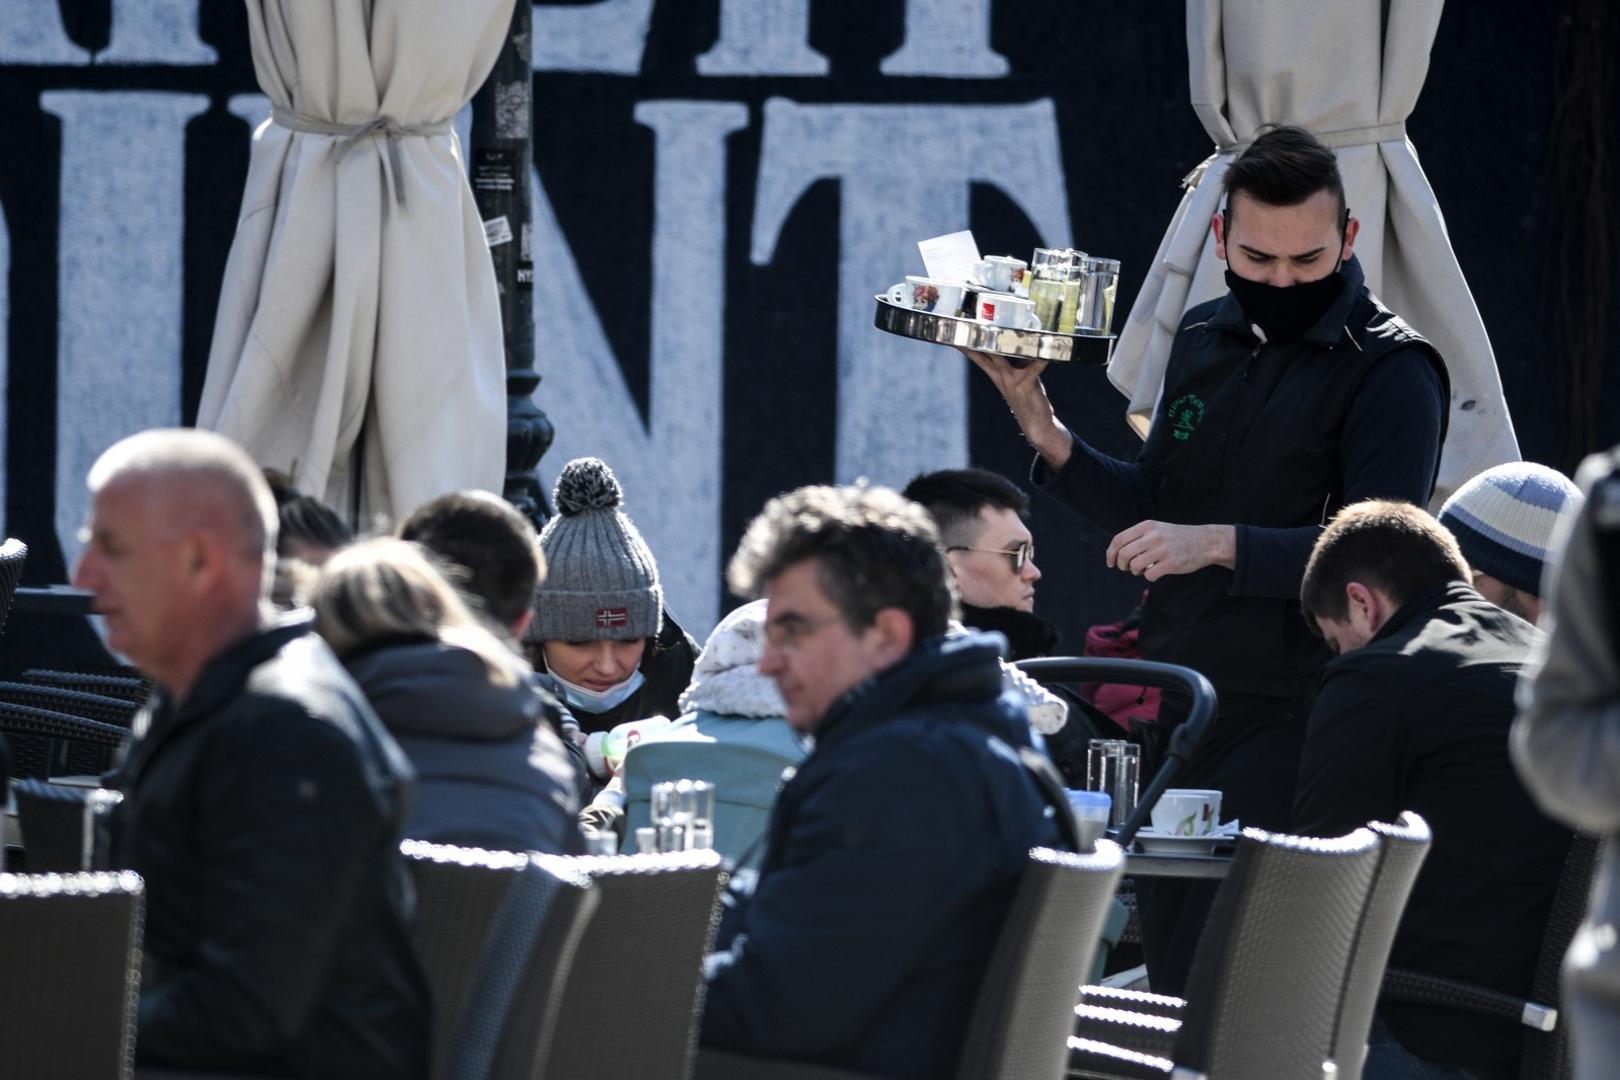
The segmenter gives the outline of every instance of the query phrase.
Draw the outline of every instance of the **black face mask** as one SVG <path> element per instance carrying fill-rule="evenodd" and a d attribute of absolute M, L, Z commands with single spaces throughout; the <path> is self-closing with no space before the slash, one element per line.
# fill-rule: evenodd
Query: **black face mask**
<path fill-rule="evenodd" d="M 1242 278 L 1229 269 L 1225 273 L 1225 281 L 1247 317 L 1261 328 L 1268 341 L 1287 341 L 1299 337 L 1317 321 L 1338 296 L 1343 286 L 1342 269 L 1337 269 L 1322 279 L 1286 287 L 1279 287 Z"/>

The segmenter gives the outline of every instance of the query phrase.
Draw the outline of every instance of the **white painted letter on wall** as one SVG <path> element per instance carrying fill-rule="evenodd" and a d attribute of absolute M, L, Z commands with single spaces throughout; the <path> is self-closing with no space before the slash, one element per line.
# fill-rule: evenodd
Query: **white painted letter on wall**
<path fill-rule="evenodd" d="M 152 92 L 49 91 L 41 95 L 42 109 L 62 119 L 57 452 L 56 465 L 56 529 L 66 561 L 72 566 L 79 549 L 77 534 L 87 514 L 86 473 L 100 453 L 120 437 L 154 426 L 180 422 L 180 394 L 184 148 L 186 123 L 209 107 L 206 96 Z"/>
<path fill-rule="evenodd" d="M 721 564 L 720 540 L 723 341 L 725 274 L 725 149 L 727 136 L 747 125 L 748 110 L 739 103 L 658 101 L 637 105 L 635 119 L 653 129 L 656 137 L 649 415 L 644 423 L 605 336 L 599 316 L 542 185 L 535 183 L 536 365 L 545 375 L 536 400 L 554 419 L 558 435 L 540 466 L 552 477 L 572 458 L 589 455 L 604 458 L 621 478 L 627 510 L 658 560 L 667 605 L 687 629 L 700 637 L 717 621 Z M 598 299 L 626 295 L 604 287 Z"/>
<path fill-rule="evenodd" d="M 751 252 L 755 265 L 769 264 L 786 218 L 813 182 L 835 177 L 841 184 L 838 332 L 837 479 L 846 483 L 863 475 L 882 483 L 901 485 L 920 471 L 964 465 L 967 460 L 967 364 L 933 346 L 884 334 L 872 328 L 873 295 L 908 273 L 921 273 L 918 240 L 968 227 L 969 184 L 979 182 L 998 186 L 1024 212 L 1048 246 L 1068 246 L 1071 228 L 1054 105 L 1049 99 L 1024 104 L 974 106 L 801 104 L 777 98 L 767 102 Z"/>

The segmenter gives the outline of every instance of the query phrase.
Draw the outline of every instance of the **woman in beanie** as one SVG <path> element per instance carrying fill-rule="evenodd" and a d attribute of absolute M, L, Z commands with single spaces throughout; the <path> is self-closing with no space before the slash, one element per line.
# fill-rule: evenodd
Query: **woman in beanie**
<path fill-rule="evenodd" d="M 611 469 L 598 458 L 578 458 L 565 465 L 554 490 L 555 515 L 539 535 L 547 571 L 536 592 L 534 617 L 524 635 L 525 649 L 535 670 L 549 672 L 584 734 L 607 731 L 618 724 L 657 715 L 679 716 L 678 698 L 691 679 L 697 645 L 664 611 L 655 558 L 622 508 L 623 492 Z"/>

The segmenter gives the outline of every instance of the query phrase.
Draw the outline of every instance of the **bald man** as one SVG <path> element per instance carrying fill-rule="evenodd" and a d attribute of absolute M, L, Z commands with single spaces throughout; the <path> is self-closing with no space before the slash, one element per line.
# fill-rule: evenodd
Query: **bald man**
<path fill-rule="evenodd" d="M 301 617 L 277 622 L 267 603 L 278 517 L 270 491 L 248 455 L 223 437 L 192 430 L 142 432 L 111 447 L 89 472 L 92 512 L 75 583 L 92 591 L 110 644 L 159 684 L 154 700 L 136 721 L 130 752 L 109 781 L 126 796 L 112 823 L 112 862 L 144 876 L 148 906 L 136 1052 L 141 1063 L 238 1072 L 415 1080 L 426 1075 L 428 1016 L 426 987 L 409 942 L 410 894 L 398 847 L 412 782 L 409 765 L 336 659 Z"/>

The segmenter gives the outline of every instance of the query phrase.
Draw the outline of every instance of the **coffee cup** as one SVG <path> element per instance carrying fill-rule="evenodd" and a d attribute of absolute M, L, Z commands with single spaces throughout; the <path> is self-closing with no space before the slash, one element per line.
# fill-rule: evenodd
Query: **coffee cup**
<path fill-rule="evenodd" d="M 965 288 L 962 284 L 917 276 L 907 276 L 905 281 L 892 286 L 888 292 L 888 299 L 891 304 L 920 311 L 956 317 L 963 309 Z"/>
<path fill-rule="evenodd" d="M 1166 789 L 1155 805 L 1151 815 L 1154 831 L 1162 835 L 1177 836 L 1205 836 L 1216 832 L 1220 824 L 1221 791 L 1201 789 Z"/>
<path fill-rule="evenodd" d="M 1027 268 L 1027 263 L 1023 260 L 1010 256 L 989 256 L 979 260 L 975 267 L 974 274 L 978 282 L 995 292 L 1010 293 L 1021 277 L 1021 273 Z"/>
<path fill-rule="evenodd" d="M 1014 296 L 1010 294 L 985 292 L 978 295 L 975 314 L 979 321 L 1010 328 L 1037 330 L 1041 328 L 1033 303 L 1027 299 Z"/>

